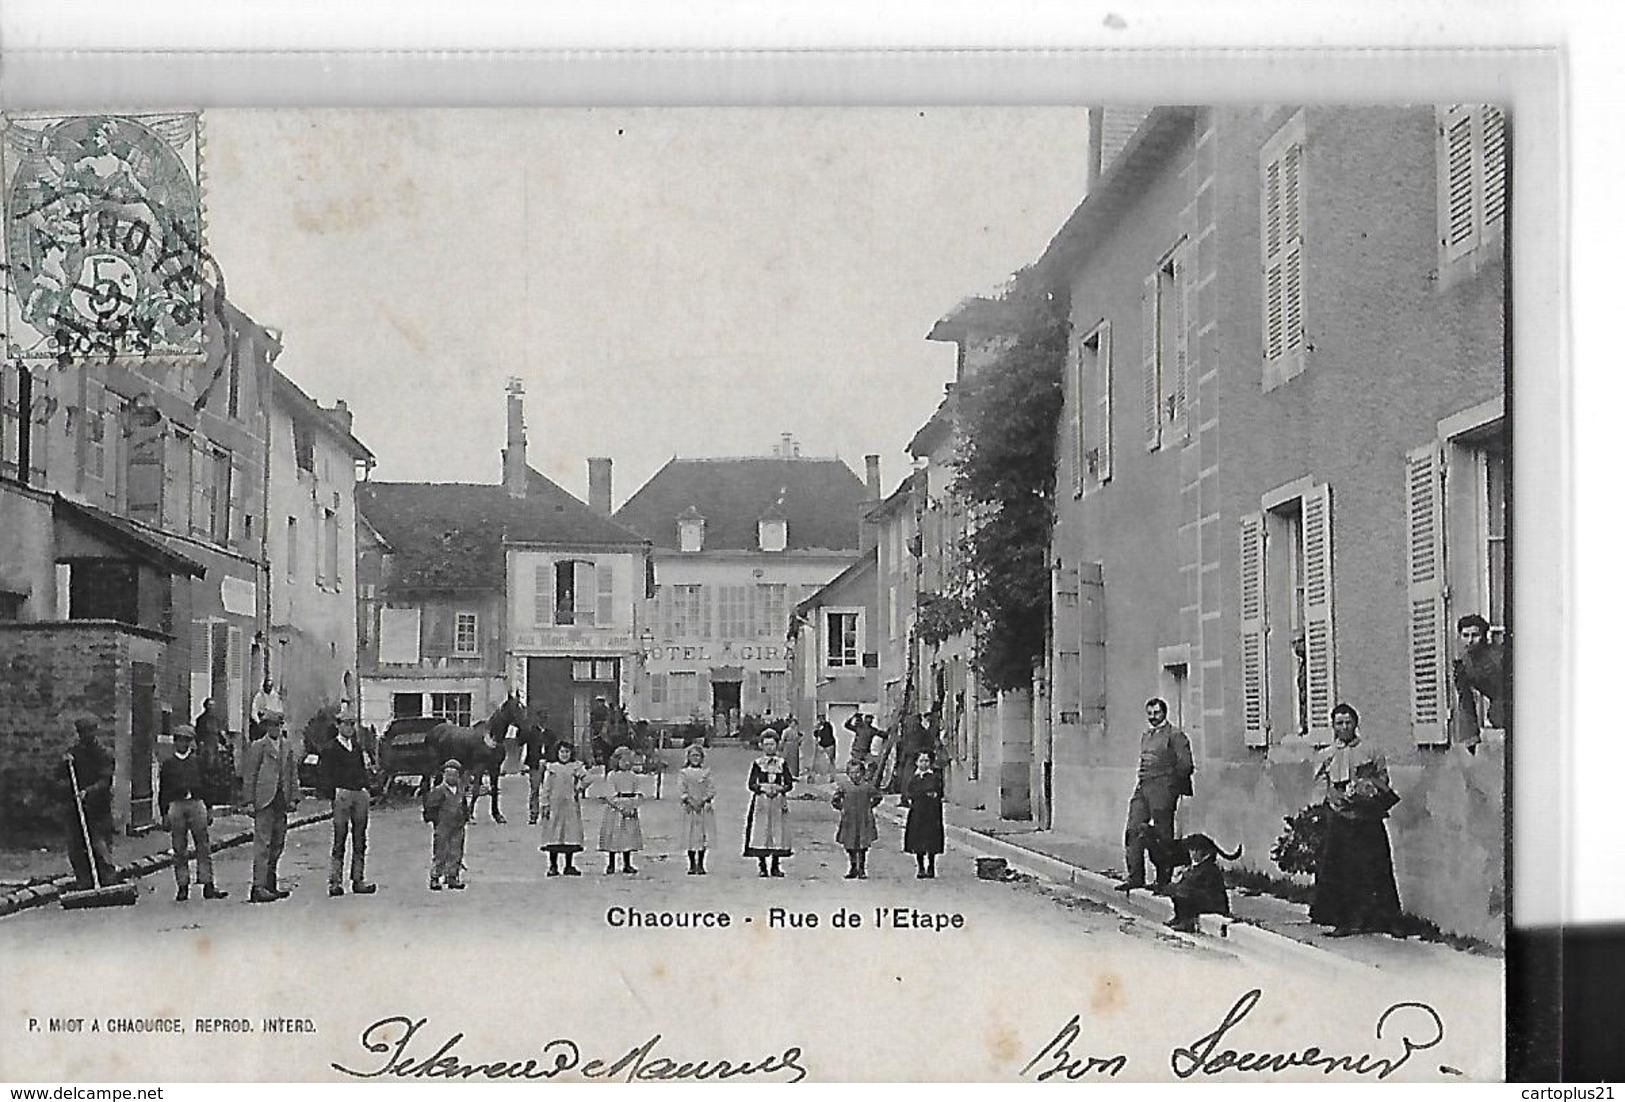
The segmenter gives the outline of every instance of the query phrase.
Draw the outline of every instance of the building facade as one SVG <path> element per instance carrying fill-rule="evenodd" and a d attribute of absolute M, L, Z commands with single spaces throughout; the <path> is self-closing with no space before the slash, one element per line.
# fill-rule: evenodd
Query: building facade
<path fill-rule="evenodd" d="M 805 734 L 822 718 L 827 718 L 835 729 L 838 749 L 837 765 L 846 760 L 850 737 L 843 726 L 855 713 L 879 714 L 881 696 L 878 683 L 879 663 L 871 633 L 879 622 L 877 599 L 879 588 L 873 549 L 795 607 L 790 626 L 792 699 L 790 710 Z"/>
<path fill-rule="evenodd" d="M 375 457 L 351 432 L 352 416 L 342 402 L 325 409 L 279 371 L 273 375 L 269 418 L 268 547 L 269 626 L 267 640 L 271 674 L 285 705 L 288 730 L 298 733 L 321 708 L 348 711 L 358 704 L 357 659 L 358 556 L 355 496 L 357 466 L 369 469 Z"/>
<path fill-rule="evenodd" d="M 860 509 L 870 492 L 841 460 L 802 457 L 796 444 L 785 438 L 771 457 L 671 460 L 617 511 L 615 519 L 645 536 L 652 545 L 655 582 L 640 619 L 645 671 L 636 688 L 632 711 L 638 717 L 669 724 L 702 722 L 722 736 L 736 731 L 747 716 L 765 720 L 787 716 L 791 705 L 789 627 L 792 610 L 859 558 Z"/>
<path fill-rule="evenodd" d="M 1200 829 L 1244 850 L 1261 872 L 1285 817 L 1315 799 L 1315 756 L 1330 740 L 1330 707 L 1345 700 L 1360 709 L 1362 737 L 1385 753 L 1400 801 L 1389 823 L 1403 905 L 1447 930 L 1499 942 L 1504 914 L 1504 739 L 1495 731 L 1471 752 L 1448 738 L 1448 667 L 1457 616 L 1480 612 L 1502 631 L 1508 606 L 1503 225 L 1506 211 L 1505 120 L 1497 109 L 1280 107 L 1095 112 L 1095 175 L 1086 198 L 1034 268 L 1032 278 L 1067 294 L 1073 336 L 1060 429 L 1047 739 L 1035 739 L 1035 755 L 1053 778 L 1053 825 L 1102 840 L 1120 839 L 1147 697 L 1161 696 L 1192 741 L 1198 772 L 1180 829 Z"/>

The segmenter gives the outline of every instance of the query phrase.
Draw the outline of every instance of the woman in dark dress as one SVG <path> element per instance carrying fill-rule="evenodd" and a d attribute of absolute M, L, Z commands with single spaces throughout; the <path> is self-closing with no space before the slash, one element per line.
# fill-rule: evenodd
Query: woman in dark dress
<path fill-rule="evenodd" d="M 1331 928 L 1329 936 L 1342 937 L 1365 932 L 1385 932 L 1398 937 L 1404 936 L 1389 839 L 1384 819 L 1398 798 L 1392 792 L 1383 756 L 1358 736 L 1358 713 L 1351 705 L 1339 703 L 1331 714 L 1335 741 L 1322 755 L 1315 775 L 1323 787 L 1328 816 L 1325 836 L 1318 858 L 1311 921 Z"/>
<path fill-rule="evenodd" d="M 918 869 L 917 878 L 935 878 L 935 857 L 944 851 L 944 833 L 943 814 L 944 782 L 942 774 L 935 769 L 932 754 L 922 751 L 915 758 L 915 767 L 905 790 L 909 806 L 904 835 L 904 851 L 916 855 Z"/>

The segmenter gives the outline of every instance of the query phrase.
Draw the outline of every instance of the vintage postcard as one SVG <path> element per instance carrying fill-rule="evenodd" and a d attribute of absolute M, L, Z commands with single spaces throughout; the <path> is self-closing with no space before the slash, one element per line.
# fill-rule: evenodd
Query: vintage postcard
<path fill-rule="evenodd" d="M 1470 92 L 1403 102 L 1101 100 L 1068 106 L 9 110 L 3 122 L 4 400 L 0 442 L 0 1079 L 16 1081 L 1483 1081 L 1503 1078 L 1513 790 L 1513 654 L 1525 622 L 1514 553 L 1513 233 L 1557 234 L 1556 209 L 1517 198 L 1553 186 L 1553 162 L 1513 162 L 1519 104 Z"/>

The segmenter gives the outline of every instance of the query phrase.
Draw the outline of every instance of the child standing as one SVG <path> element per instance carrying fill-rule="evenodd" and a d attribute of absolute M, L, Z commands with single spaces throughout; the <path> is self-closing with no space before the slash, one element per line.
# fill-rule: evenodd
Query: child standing
<path fill-rule="evenodd" d="M 904 851 L 916 855 L 918 879 L 935 878 L 935 858 L 944 851 L 944 830 L 943 815 L 944 781 L 941 773 L 935 769 L 933 758 L 929 752 L 920 752 L 916 758 L 914 771 L 907 784 L 906 794 L 909 801 L 909 809 L 905 827 Z"/>
<path fill-rule="evenodd" d="M 433 824 L 433 848 L 429 888 L 435 891 L 443 890 L 441 885 L 458 891 L 466 887 L 461 878 L 467 824 L 471 816 L 470 804 L 460 785 L 461 763 L 452 758 L 444 764 L 441 782 L 426 793 L 423 802 L 423 817 L 425 822 Z"/>
<path fill-rule="evenodd" d="M 835 840 L 849 853 L 849 868 L 845 879 L 867 878 L 866 859 L 868 850 L 878 838 L 874 809 L 882 800 L 882 795 L 866 763 L 855 761 L 849 764 L 847 775 L 840 780 L 832 799 L 834 807 L 842 812 Z"/>
<path fill-rule="evenodd" d="M 788 794 L 794 783 L 794 777 L 784 759 L 778 753 L 777 733 L 770 729 L 762 735 L 759 744 L 762 753 L 752 764 L 748 784 L 753 795 L 747 812 L 745 856 L 758 859 L 760 877 L 783 877 L 779 860 L 792 854 L 788 815 Z"/>
<path fill-rule="evenodd" d="M 683 838 L 689 861 L 688 874 L 705 875 L 704 859 L 710 841 L 716 835 L 716 820 L 713 805 L 716 789 L 711 770 L 705 766 L 705 751 L 696 743 L 687 749 L 685 766 L 680 772 L 681 803 L 683 810 Z"/>
<path fill-rule="evenodd" d="M 622 855 L 622 873 L 632 874 L 637 871 L 631 863 L 631 853 L 642 849 L 643 842 L 639 812 L 641 800 L 637 776 L 631 769 L 633 758 L 630 748 L 622 747 L 614 751 L 606 778 L 605 809 L 601 823 L 598 844 L 599 850 L 608 854 L 607 875 L 615 872 L 616 854 Z"/>
<path fill-rule="evenodd" d="M 584 832 L 580 801 L 588 785 L 587 767 L 575 759 L 573 743 L 560 741 L 554 751 L 555 760 L 546 764 L 539 794 L 540 814 L 543 825 L 543 843 L 539 849 L 549 854 L 548 876 L 560 875 L 559 861 L 562 854 L 564 862 L 563 876 L 580 876 L 580 871 L 574 866 L 574 857 L 584 846 Z"/>

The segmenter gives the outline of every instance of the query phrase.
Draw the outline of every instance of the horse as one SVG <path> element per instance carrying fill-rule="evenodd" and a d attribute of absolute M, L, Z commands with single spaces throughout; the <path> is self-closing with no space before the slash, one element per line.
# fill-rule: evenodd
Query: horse
<path fill-rule="evenodd" d="M 498 797 L 501 769 L 506 751 L 506 742 L 492 739 L 487 731 L 477 728 L 465 728 L 449 723 L 441 723 L 429 731 L 425 739 L 425 746 L 433 763 L 432 771 L 425 774 L 419 792 L 421 798 L 440 776 L 447 761 L 456 759 L 462 767 L 462 783 L 465 794 L 472 785 L 471 815 L 479 794 L 478 785 L 488 777 L 491 791 L 491 811 L 493 819 L 500 824 L 506 821 L 500 810 Z"/>

